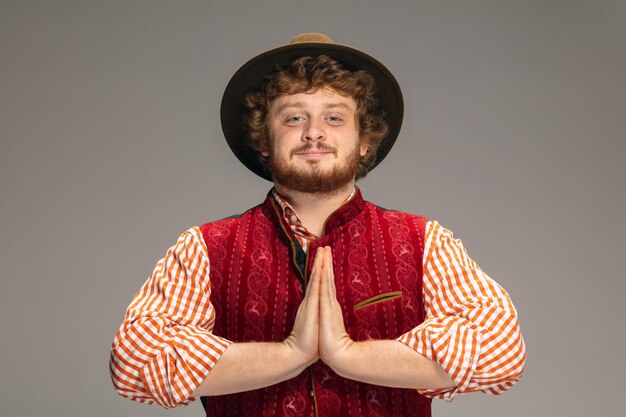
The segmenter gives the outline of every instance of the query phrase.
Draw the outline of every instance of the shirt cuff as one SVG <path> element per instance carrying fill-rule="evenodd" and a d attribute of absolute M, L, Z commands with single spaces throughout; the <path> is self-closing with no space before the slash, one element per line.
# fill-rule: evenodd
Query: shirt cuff
<path fill-rule="evenodd" d="M 480 389 L 472 380 L 480 356 L 481 336 L 475 325 L 463 318 L 456 316 L 427 320 L 415 328 L 404 334 L 397 339 L 422 355 L 440 364 L 450 377 L 455 381 L 456 387 L 452 389 L 418 389 L 419 393 L 427 397 L 443 399 L 451 401 L 458 394 L 475 391 Z"/>
<path fill-rule="evenodd" d="M 225 350 L 232 342 L 211 333 L 205 329 L 197 327 L 180 327 L 177 329 L 173 329 L 176 333 L 163 349 L 148 362 L 141 371 L 141 378 L 148 394 L 160 405 L 166 408 L 170 408 L 181 405 L 186 405 L 195 400 L 192 394 L 208 375 Z"/>

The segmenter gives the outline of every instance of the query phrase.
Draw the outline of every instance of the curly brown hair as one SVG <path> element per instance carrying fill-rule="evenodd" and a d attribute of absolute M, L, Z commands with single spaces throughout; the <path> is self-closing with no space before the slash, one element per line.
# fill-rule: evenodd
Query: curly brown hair
<path fill-rule="evenodd" d="M 315 57 L 305 56 L 296 59 L 267 76 L 260 90 L 248 94 L 245 100 L 248 110 L 247 121 L 249 145 L 256 150 L 262 162 L 266 163 L 265 158 L 261 156 L 260 152 L 269 148 L 269 133 L 267 123 L 267 117 L 270 105 L 275 99 L 288 95 L 302 93 L 324 87 L 330 87 L 338 92 L 352 97 L 357 104 L 356 114 L 361 140 L 365 142 L 367 147 L 367 153 L 361 159 L 355 179 L 363 178 L 375 163 L 378 148 L 382 140 L 388 134 L 388 127 L 375 95 L 375 85 L 374 78 L 365 71 L 351 71 L 343 67 L 340 63 L 325 55 Z"/>

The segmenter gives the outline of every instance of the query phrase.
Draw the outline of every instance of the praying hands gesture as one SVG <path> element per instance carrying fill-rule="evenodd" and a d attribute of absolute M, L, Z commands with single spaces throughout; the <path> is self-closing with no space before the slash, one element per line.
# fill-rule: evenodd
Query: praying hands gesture
<path fill-rule="evenodd" d="M 305 296 L 298 310 L 292 332 L 285 342 L 298 354 L 302 355 L 302 361 L 308 364 L 313 363 L 320 358 L 331 367 L 333 363 L 341 362 L 340 358 L 348 352 L 353 343 L 345 330 L 341 308 L 336 298 L 336 293 L 332 263 L 332 255 L 330 247 L 322 247 L 317 250 L 306 291 Z"/>
<path fill-rule="evenodd" d="M 249 390 L 270 385 L 294 377 L 316 361 L 321 360 L 337 373 L 343 377 L 373 384 L 393 387 L 434 389 L 441 388 L 451 388 L 456 385 L 439 364 L 428 359 L 397 340 L 373 340 L 358 342 L 352 341 L 345 329 L 341 307 L 337 301 L 331 247 L 322 247 L 317 250 L 304 297 L 298 309 L 291 334 L 282 342 L 267 342 L 233 343 L 224 352 L 208 376 L 196 390 L 193 396 L 206 395 L 218 395 Z M 266 366 L 271 361 L 275 366 Z M 244 372 L 247 378 L 240 378 Z"/>
<path fill-rule="evenodd" d="M 304 298 L 298 310 L 292 332 L 285 342 L 294 352 L 302 358 L 302 363 L 308 366 L 320 359 L 340 375 L 352 379 L 385 386 L 413 388 L 454 388 L 454 382 L 437 363 L 430 360 L 395 340 L 374 340 L 362 342 L 354 342 L 346 332 L 341 307 L 337 300 L 331 248 L 322 247 L 317 250 Z"/>

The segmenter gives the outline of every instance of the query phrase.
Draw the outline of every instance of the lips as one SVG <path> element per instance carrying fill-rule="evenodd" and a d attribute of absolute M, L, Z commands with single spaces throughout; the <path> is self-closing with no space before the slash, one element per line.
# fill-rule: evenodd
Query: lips
<path fill-rule="evenodd" d="M 292 156 L 295 155 L 305 157 L 319 157 L 324 156 L 330 154 L 335 154 L 335 150 L 325 147 L 318 147 L 314 150 L 311 146 L 308 146 L 292 151 Z"/>
<path fill-rule="evenodd" d="M 296 155 L 305 156 L 314 156 L 331 154 L 334 152 L 326 151 L 316 151 L 314 152 L 297 152 Z"/>
<path fill-rule="evenodd" d="M 317 151 L 315 152 L 301 152 L 295 153 L 295 157 L 309 161 L 315 161 L 326 158 L 327 157 L 333 155 L 333 152 L 325 151 Z"/>

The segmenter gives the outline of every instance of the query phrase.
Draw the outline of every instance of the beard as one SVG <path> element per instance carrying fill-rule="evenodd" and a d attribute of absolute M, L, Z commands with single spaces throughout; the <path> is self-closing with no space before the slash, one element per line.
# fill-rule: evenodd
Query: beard
<path fill-rule="evenodd" d="M 274 182 L 288 189 L 304 193 L 332 195 L 354 180 L 359 167 L 360 159 L 359 148 L 357 145 L 352 153 L 348 155 L 345 161 L 341 161 L 330 170 L 324 171 L 321 169 L 319 161 L 303 161 L 309 166 L 303 167 L 288 164 L 285 158 L 277 157 L 272 151 L 267 160 L 268 167 L 272 175 Z M 297 152 L 308 151 L 314 147 L 309 143 L 306 145 L 290 152 L 289 158 L 292 159 Z M 318 142 L 316 149 L 322 151 L 332 151 L 336 156 L 336 150 Z"/>

